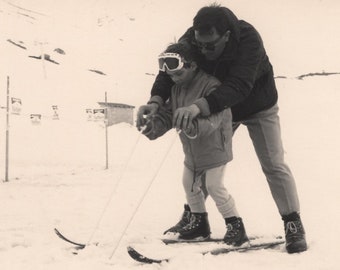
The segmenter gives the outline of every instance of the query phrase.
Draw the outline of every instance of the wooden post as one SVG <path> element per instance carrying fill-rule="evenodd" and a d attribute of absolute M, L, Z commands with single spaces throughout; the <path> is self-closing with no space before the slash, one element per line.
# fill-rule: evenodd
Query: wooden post
<path fill-rule="evenodd" d="M 10 104 L 9 99 L 10 99 L 9 94 L 9 76 L 7 76 L 7 96 L 6 115 L 6 144 L 5 163 L 5 182 L 8 182 L 9 180 L 9 176 L 8 178 L 9 172 L 9 108 Z"/>
<path fill-rule="evenodd" d="M 48 78 L 47 77 L 46 69 L 45 64 L 45 52 L 44 54 L 43 44 L 45 44 L 47 43 L 39 42 L 40 45 L 41 57 L 43 72 L 44 79 Z"/>
<path fill-rule="evenodd" d="M 109 157 L 108 152 L 108 109 L 107 96 L 107 92 L 105 92 L 105 137 L 106 153 L 106 169 L 108 169 L 108 155 Z"/>

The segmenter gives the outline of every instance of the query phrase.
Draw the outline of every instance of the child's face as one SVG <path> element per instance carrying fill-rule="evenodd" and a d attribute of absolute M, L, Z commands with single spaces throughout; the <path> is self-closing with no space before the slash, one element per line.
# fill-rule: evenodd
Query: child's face
<path fill-rule="evenodd" d="M 174 82 L 176 84 L 180 85 L 185 84 L 191 82 L 191 81 L 195 74 L 195 69 L 191 66 L 189 67 L 183 67 L 182 69 L 174 71 L 170 71 L 166 70 L 166 72 Z"/>

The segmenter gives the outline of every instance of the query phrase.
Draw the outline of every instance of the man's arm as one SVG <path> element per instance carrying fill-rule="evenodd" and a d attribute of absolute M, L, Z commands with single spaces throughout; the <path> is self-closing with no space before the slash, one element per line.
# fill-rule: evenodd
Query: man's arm
<path fill-rule="evenodd" d="M 142 133 L 143 134 L 151 140 L 154 140 L 163 135 L 172 128 L 172 111 L 167 108 L 163 106 L 159 108 L 158 112 L 152 115 L 147 121 L 144 129 Z"/>
<path fill-rule="evenodd" d="M 171 89 L 174 84 L 174 83 L 168 75 L 164 72 L 160 71 L 157 76 L 151 90 L 151 97 L 149 101 L 150 102 L 158 103 L 161 101 L 164 103 L 169 99 L 171 91 Z M 180 43 L 186 43 L 191 44 L 194 39 L 194 34 L 192 27 L 187 30 L 179 40 Z M 161 106 L 164 104 L 158 104 Z"/>
<path fill-rule="evenodd" d="M 151 96 L 149 100 L 146 105 L 140 106 L 137 115 L 137 122 L 136 124 L 139 131 L 146 123 L 148 118 L 155 114 L 158 110 L 158 109 L 164 105 L 166 101 L 170 98 L 171 89 L 174 83 L 169 76 L 165 72 L 159 71 L 158 75 L 157 75 L 152 87 L 151 92 Z M 198 112 L 199 112 L 198 108 L 196 107 Z M 187 32 L 189 32 L 190 28 Z M 187 41 L 182 41 L 185 42 Z"/>
<path fill-rule="evenodd" d="M 151 96 L 148 102 L 148 104 L 140 106 L 138 110 L 137 117 L 137 122 L 136 124 L 139 131 L 146 123 L 148 118 L 155 114 L 159 108 L 163 106 L 170 96 L 171 90 L 173 83 L 170 77 L 164 72 L 160 71 L 156 78 L 151 91 Z"/>
<path fill-rule="evenodd" d="M 228 121 L 227 120 L 231 122 L 232 116 L 231 111 L 229 108 L 222 111 L 223 112 L 215 113 L 213 114 L 208 117 L 199 117 L 193 120 L 193 121 L 189 129 L 185 130 L 184 131 L 184 132 L 189 138 L 194 139 L 198 137 L 205 136 L 207 136 L 213 132 L 218 128 L 220 127 L 222 122 Z"/>
<path fill-rule="evenodd" d="M 245 23 L 238 46 L 237 51 L 229 69 L 228 74 L 226 74 L 225 78 L 219 78 L 222 83 L 217 89 L 217 90 L 205 97 L 205 100 L 199 100 L 194 103 L 199 107 L 202 115 L 210 115 L 208 114 L 218 112 L 227 107 L 231 107 L 241 102 L 249 96 L 254 86 L 256 79 L 269 70 L 270 66 L 261 38 L 257 31 L 250 25 Z"/>
<path fill-rule="evenodd" d="M 169 98 L 171 93 L 171 89 L 174 83 L 168 75 L 164 72 L 160 71 L 156 78 L 151 91 L 151 96 L 149 100 L 146 105 L 140 106 L 138 110 L 137 117 L 136 125 L 138 130 L 141 130 L 146 123 L 148 118 L 156 113 L 160 107 L 162 107 Z"/>
<path fill-rule="evenodd" d="M 226 108 L 229 108 L 243 101 L 251 94 L 256 80 L 271 69 L 271 67 L 263 45 L 262 39 L 254 27 L 247 23 L 242 21 L 242 29 L 239 41 L 233 50 L 230 54 L 231 59 L 227 67 L 229 70 L 222 72 L 222 67 L 215 69 L 214 74 L 222 83 L 217 89 L 203 98 L 198 99 L 190 106 L 177 109 L 174 113 L 174 119 L 176 119 L 174 126 L 179 129 L 189 126 L 189 122 L 199 115 L 204 116 L 208 116 L 214 113 L 219 112 Z M 181 37 L 181 41 L 195 44 L 192 29 L 190 29 Z M 201 64 L 203 69 L 205 69 L 204 60 Z M 230 41 L 235 43 L 235 40 Z"/>
<path fill-rule="evenodd" d="M 168 75 L 164 72 L 160 71 L 156 78 L 151 90 L 151 96 L 150 101 L 153 102 L 158 103 L 162 101 L 164 103 L 169 99 L 171 91 L 171 87 L 175 84 L 174 83 Z M 160 106 L 164 104 L 159 104 Z"/>

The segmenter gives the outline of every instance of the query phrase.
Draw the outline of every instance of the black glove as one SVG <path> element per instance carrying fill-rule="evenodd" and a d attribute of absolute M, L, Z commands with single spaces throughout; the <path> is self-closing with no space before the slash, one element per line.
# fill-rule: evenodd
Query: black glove
<path fill-rule="evenodd" d="M 147 118 L 146 127 L 143 131 L 142 134 L 143 134 L 151 140 L 154 140 L 166 133 L 166 132 L 172 128 L 172 123 L 171 114 L 162 109 L 160 109 L 158 113 L 154 114 Z"/>
<path fill-rule="evenodd" d="M 140 107 L 139 108 L 137 114 L 137 121 L 136 125 L 138 130 L 140 131 L 141 130 L 143 126 L 145 126 L 149 118 L 153 115 L 157 113 L 159 106 L 158 104 L 154 103 L 149 103 L 151 104 L 144 105 Z"/>

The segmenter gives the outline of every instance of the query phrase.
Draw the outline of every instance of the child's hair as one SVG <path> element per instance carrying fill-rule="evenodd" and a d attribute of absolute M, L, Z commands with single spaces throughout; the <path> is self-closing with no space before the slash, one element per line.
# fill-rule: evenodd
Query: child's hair
<path fill-rule="evenodd" d="M 197 56 L 196 54 L 189 44 L 179 42 L 181 43 L 173 43 L 168 46 L 164 52 L 165 53 L 176 53 L 180 55 L 183 59 L 185 62 L 190 63 L 194 61 L 198 62 L 197 61 Z"/>

